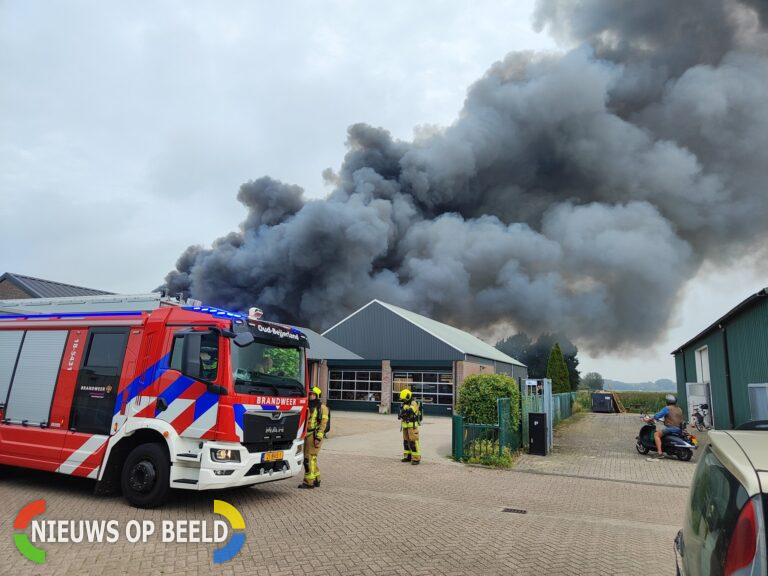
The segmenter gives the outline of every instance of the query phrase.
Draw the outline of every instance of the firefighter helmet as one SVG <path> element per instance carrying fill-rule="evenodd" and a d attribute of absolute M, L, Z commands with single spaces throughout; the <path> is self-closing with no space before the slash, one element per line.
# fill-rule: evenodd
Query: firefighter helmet
<path fill-rule="evenodd" d="M 321 397 L 321 393 L 322 393 L 321 389 L 318 387 L 313 387 L 310 391 L 310 393 L 314 393 L 318 399 Z"/>
<path fill-rule="evenodd" d="M 403 401 L 407 402 L 411 400 L 412 394 L 410 390 L 408 389 L 403 389 L 400 393 L 400 400 Z"/>

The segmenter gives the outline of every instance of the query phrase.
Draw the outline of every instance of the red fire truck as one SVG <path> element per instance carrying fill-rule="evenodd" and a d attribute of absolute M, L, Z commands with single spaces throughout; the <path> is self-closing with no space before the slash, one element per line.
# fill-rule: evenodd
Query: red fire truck
<path fill-rule="evenodd" d="M 307 399 L 306 336 L 297 329 L 213 308 L 176 305 L 144 310 L 58 313 L 0 316 L 0 463 L 96 479 L 102 492 L 119 486 L 130 504 L 142 508 L 160 505 L 171 488 L 200 490 L 248 485 L 294 477 L 302 468 Z"/>

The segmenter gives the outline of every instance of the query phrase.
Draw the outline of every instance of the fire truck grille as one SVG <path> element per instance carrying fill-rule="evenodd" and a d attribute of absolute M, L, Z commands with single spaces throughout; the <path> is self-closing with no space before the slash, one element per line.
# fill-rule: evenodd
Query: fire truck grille
<path fill-rule="evenodd" d="M 243 416 L 243 445 L 254 445 L 264 449 L 260 451 L 285 449 L 285 446 L 290 447 L 291 443 L 297 436 L 299 428 L 300 416 L 299 412 L 275 411 L 260 411 L 246 412 Z"/>
<path fill-rule="evenodd" d="M 249 453 L 253 453 L 282 450 L 289 450 L 292 446 L 292 441 L 286 441 L 282 442 L 269 442 L 247 443 L 241 443 L 247 449 Z"/>

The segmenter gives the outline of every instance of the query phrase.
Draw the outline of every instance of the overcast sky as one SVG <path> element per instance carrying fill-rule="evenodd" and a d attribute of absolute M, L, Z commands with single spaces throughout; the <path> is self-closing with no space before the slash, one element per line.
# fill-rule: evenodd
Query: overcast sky
<path fill-rule="evenodd" d="M 357 122 L 384 127 L 396 138 L 412 139 L 416 129 L 452 124 L 462 107 L 468 86 L 512 50 L 557 51 L 567 48 L 532 30 L 533 1 L 477 1 L 467 2 L 399 2 L 379 4 L 346 1 L 262 3 L 0 1 L 0 273 L 7 271 L 116 292 L 146 292 L 158 286 L 187 245 L 209 243 L 237 228 L 246 212 L 235 196 L 241 183 L 266 175 L 304 187 L 308 197 L 321 198 L 328 193 L 320 172 L 341 165 L 347 126 Z M 728 269 L 704 268 L 688 285 L 669 334 L 659 334 L 659 345 L 627 357 L 581 358 L 581 369 L 628 381 L 674 378 L 674 362 L 668 353 L 767 282 L 754 261 L 745 260 Z"/>

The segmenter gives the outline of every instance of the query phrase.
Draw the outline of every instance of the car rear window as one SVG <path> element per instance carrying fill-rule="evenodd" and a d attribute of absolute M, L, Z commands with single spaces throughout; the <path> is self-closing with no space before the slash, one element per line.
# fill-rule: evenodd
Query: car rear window
<path fill-rule="evenodd" d="M 740 511 L 748 500 L 748 494 L 741 484 L 725 467 L 713 453 L 708 446 L 694 476 L 686 523 L 689 532 L 686 536 L 686 548 L 689 552 L 688 559 L 694 562 L 701 560 L 703 566 L 691 566 L 693 573 L 716 575 L 722 574 L 726 554 L 731 535 Z"/>

